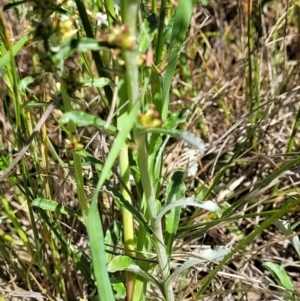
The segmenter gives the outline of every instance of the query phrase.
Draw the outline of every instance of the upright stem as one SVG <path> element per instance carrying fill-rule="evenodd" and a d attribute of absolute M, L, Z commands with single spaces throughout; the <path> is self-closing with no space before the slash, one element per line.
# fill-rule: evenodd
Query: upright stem
<path fill-rule="evenodd" d="M 134 249 L 134 236 L 133 217 L 131 213 L 125 208 L 122 209 L 123 226 L 123 230 L 125 253 L 130 256 L 135 256 Z M 120 173 L 122 177 L 124 185 L 130 190 L 129 168 L 128 151 L 128 146 L 125 144 L 123 148 L 121 149 L 120 154 Z M 134 289 L 135 283 L 135 274 L 128 272 L 126 273 L 127 291 L 127 300 L 129 301 L 133 300 Z M 121 192 L 124 198 L 130 203 L 132 203 L 131 199 L 125 187 L 121 187 Z"/>
<path fill-rule="evenodd" d="M 149 173 L 148 158 L 148 152 L 146 144 L 146 133 L 141 133 L 136 129 L 134 129 L 134 136 L 138 149 L 138 164 L 141 176 L 141 179 L 148 208 L 150 215 L 150 220 L 154 234 L 154 243 L 155 245 L 159 263 L 162 273 L 164 283 L 166 284 L 165 291 L 167 301 L 174 301 L 174 296 L 172 288 L 172 283 L 168 284 L 167 278 L 170 274 L 169 264 L 165 246 L 164 245 L 164 241 L 162 227 L 161 223 L 156 223 L 157 212 L 156 211 L 156 201 L 154 187 Z M 137 62 L 137 52 L 130 50 L 123 50 L 123 56 L 125 61 L 127 94 L 129 101 L 129 107 L 131 108 L 139 98 L 139 74 Z M 139 4 L 139 1 L 135 0 L 123 0 L 121 3 L 121 9 L 122 21 L 128 28 L 131 37 L 137 37 L 137 20 Z"/>
<path fill-rule="evenodd" d="M 126 93 L 129 102 L 128 109 L 129 111 L 137 101 L 139 92 L 138 90 L 139 84 L 138 76 L 137 57 L 135 51 L 123 50 L 123 56 L 125 60 L 126 72 Z M 127 25 L 131 36 L 136 37 L 136 27 L 138 7 L 138 1 L 132 0 L 123 0 L 121 3 L 121 11 L 123 24 Z M 124 207 L 123 212 L 124 242 L 126 250 L 126 254 L 131 255 L 134 248 L 134 240 L 133 217 L 131 213 Z M 120 152 L 120 170 L 123 180 L 130 189 L 129 174 L 128 146 L 124 145 Z M 134 297 L 135 275 L 127 272 L 126 276 L 127 284 L 127 301 L 132 301 Z M 124 111 L 118 118 L 118 124 L 122 125 L 126 120 L 127 115 Z M 131 200 L 125 189 L 122 192 L 125 199 L 131 202 Z"/>

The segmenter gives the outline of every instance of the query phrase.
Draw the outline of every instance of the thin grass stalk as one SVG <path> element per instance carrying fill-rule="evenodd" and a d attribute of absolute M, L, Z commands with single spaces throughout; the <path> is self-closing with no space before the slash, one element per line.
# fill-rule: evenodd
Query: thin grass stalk
<path fill-rule="evenodd" d="M 29 252 L 32 258 L 31 263 L 27 266 L 26 273 L 26 277 L 25 277 L 27 284 L 31 289 L 31 282 L 32 274 L 30 273 L 33 265 L 37 265 L 43 274 L 48 277 L 51 282 L 57 287 L 57 282 L 51 271 L 47 267 L 43 257 L 43 252 L 40 241 L 38 232 L 37 227 L 33 213 L 33 209 L 29 200 L 32 200 L 34 196 L 31 194 L 31 190 L 27 187 L 31 187 L 33 191 L 35 191 L 34 184 L 32 181 L 32 178 L 27 175 L 27 170 L 24 168 L 23 173 L 28 178 L 29 184 L 28 186 L 26 180 L 23 188 L 19 186 L 21 191 L 18 197 L 21 201 L 23 198 L 22 204 L 27 204 L 28 208 L 29 215 L 31 223 L 30 224 L 33 230 L 34 235 L 35 249 L 32 246 L 33 253 Z M 49 228 L 48 230 L 47 226 L 45 231 L 49 232 Z M 43 225 L 45 227 L 44 222 Z M 44 221 L 44 219 L 41 220 Z"/>
<path fill-rule="evenodd" d="M 80 0 L 75 0 L 75 1 L 81 21 L 87 37 L 94 38 L 94 34 L 88 16 L 85 6 L 84 1 Z M 105 67 L 99 52 L 97 51 L 92 51 L 93 60 L 94 60 L 99 76 L 102 77 L 110 78 L 110 75 L 105 71 Z M 113 97 L 112 88 L 108 85 L 104 87 L 104 91 L 107 99 L 109 103 L 110 103 Z"/>
<path fill-rule="evenodd" d="M 296 116 L 293 128 L 292 133 L 288 142 L 287 151 L 285 152 L 289 153 L 292 152 L 293 148 L 295 144 L 296 135 L 298 131 L 300 124 L 300 109 L 299 109 Z"/>
<path fill-rule="evenodd" d="M 5 211 L 7 216 L 12 223 L 14 227 L 16 230 L 16 232 L 22 241 L 27 250 L 30 255 L 30 256 L 34 256 L 34 252 L 33 250 L 26 232 L 23 229 L 19 221 L 6 198 L 2 198 L 2 209 L 3 207 Z"/>
<path fill-rule="evenodd" d="M 81 211 L 84 218 L 85 219 L 87 218 L 88 212 L 88 206 L 86 201 L 86 197 L 84 189 L 83 174 L 80 156 L 74 152 L 73 153 L 74 168 L 75 174 L 75 179 L 77 187 L 78 199 Z M 65 112 L 68 112 L 72 110 L 71 98 L 67 92 L 65 84 L 63 80 L 61 80 L 61 88 L 62 96 Z M 76 127 L 73 122 L 70 121 L 68 124 L 68 128 L 70 135 L 72 135 L 76 133 Z"/>
<path fill-rule="evenodd" d="M 52 254 L 54 271 L 53 276 L 55 277 L 55 281 L 54 284 L 56 288 L 56 292 L 61 296 L 63 297 L 65 301 L 67 301 L 67 296 L 65 283 L 63 275 L 63 267 L 61 264 L 60 256 L 58 252 L 58 243 L 55 238 L 55 237 L 52 233 L 51 229 L 49 229 L 49 237 L 48 241 L 47 241 Z"/>
<path fill-rule="evenodd" d="M 252 54 L 251 47 L 252 35 L 251 16 L 251 1 L 248 1 L 247 6 L 248 6 L 247 9 L 247 40 L 248 60 L 248 81 L 247 86 L 248 84 L 249 97 L 251 106 L 250 111 L 252 111 L 253 107 L 252 101 L 253 95 L 253 91 L 252 72 Z"/>
<path fill-rule="evenodd" d="M 248 67 L 248 83 L 246 83 L 248 87 L 249 95 L 250 108 L 250 112 L 254 112 L 253 113 L 250 118 L 250 122 L 252 127 L 255 126 L 256 122 L 259 117 L 259 112 L 255 109 L 260 106 L 259 105 L 259 100 L 256 93 L 254 97 L 254 83 L 256 86 L 257 82 L 255 79 L 257 79 L 255 71 L 255 78 L 253 78 L 253 70 L 256 71 L 256 64 L 254 61 L 254 69 L 253 66 L 252 57 L 253 53 L 252 49 L 253 35 L 253 27 L 251 15 L 252 13 L 252 1 L 248 1 L 247 4 L 247 37 Z M 251 143 L 254 147 L 256 144 L 256 138 L 254 134 L 251 139 Z"/>
<path fill-rule="evenodd" d="M 166 10 L 167 2 L 166 0 L 162 0 L 160 3 L 160 7 L 159 24 L 156 42 L 155 57 L 155 64 L 157 65 L 161 62 L 162 58 L 163 51 L 164 45 L 164 36 L 165 22 Z M 154 5 L 152 1 L 152 7 L 154 7 L 156 10 L 156 5 L 155 3 Z"/>
<path fill-rule="evenodd" d="M 300 124 L 300 108 L 297 113 L 297 115 L 295 119 L 292 132 L 288 142 L 286 153 L 290 153 L 292 152 L 295 145 L 296 134 L 297 134 Z M 271 193 L 273 194 L 277 192 L 278 191 L 279 183 L 278 183 L 272 188 Z"/>
<path fill-rule="evenodd" d="M 259 92 L 260 90 L 260 70 L 259 65 L 260 67 L 259 60 L 257 57 L 255 57 L 254 62 L 255 76 L 254 81 L 255 79 L 254 94 L 255 92 L 254 99 L 254 107 L 255 111 L 254 114 L 253 112 L 255 124 L 260 118 L 260 108 L 259 110 L 260 104 Z"/>
<path fill-rule="evenodd" d="M 34 191 L 38 191 L 35 187 L 36 183 L 35 183 L 30 175 L 29 175 L 27 167 L 24 163 L 21 167 L 24 181 L 23 182 L 24 187 L 22 192 L 25 197 L 26 195 L 26 201 L 25 201 L 27 206 L 30 220 L 30 222 L 33 232 L 36 251 L 37 260 L 40 266 L 42 259 L 40 252 L 41 248 L 40 238 L 39 237 L 39 232 L 35 221 L 34 212 L 31 204 L 31 200 L 33 199 L 32 195 L 29 190 L 33 189 L 32 190 L 34 194 Z M 27 122 L 27 126 L 31 129 L 30 132 L 32 132 L 32 129 L 31 122 Z M 35 153 L 36 160 L 35 161 L 35 166 L 38 161 L 36 152 Z M 31 189 L 29 189 L 30 186 Z"/>
<path fill-rule="evenodd" d="M 104 1 L 105 5 L 106 13 L 109 26 L 109 27 L 113 26 L 114 20 L 116 16 L 115 17 L 114 5 L 114 1 L 112 0 L 106 0 Z"/>
<path fill-rule="evenodd" d="M 45 123 L 44 126 L 42 128 L 42 132 L 41 151 L 41 166 L 45 171 L 44 175 L 42 176 L 41 177 L 43 184 L 46 198 L 51 198 L 51 190 L 50 186 L 48 173 L 49 173 L 48 167 L 49 167 L 48 145 L 47 138 L 47 129 Z"/>
<path fill-rule="evenodd" d="M 0 239 L 0 253 L 3 261 L 4 261 L 12 267 L 14 271 L 15 272 L 14 277 L 18 276 L 22 279 L 25 279 L 26 275 L 25 267 L 23 263 L 19 258 L 17 253 L 12 249 L 11 248 L 11 240 L 6 238 L 8 237 L 2 233 L 1 232 Z M 0 201 L 2 202 L 2 198 Z"/>

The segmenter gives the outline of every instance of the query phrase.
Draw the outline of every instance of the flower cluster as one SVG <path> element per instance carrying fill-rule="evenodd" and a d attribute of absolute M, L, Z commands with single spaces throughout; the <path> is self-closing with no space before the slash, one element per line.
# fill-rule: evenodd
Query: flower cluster
<path fill-rule="evenodd" d="M 148 109 L 146 113 L 144 114 L 140 114 L 138 117 L 139 123 L 142 127 L 147 128 L 152 128 L 161 126 L 164 122 L 160 119 L 158 118 L 159 116 L 159 112 L 155 110 L 155 106 L 154 104 L 150 104 Z"/>

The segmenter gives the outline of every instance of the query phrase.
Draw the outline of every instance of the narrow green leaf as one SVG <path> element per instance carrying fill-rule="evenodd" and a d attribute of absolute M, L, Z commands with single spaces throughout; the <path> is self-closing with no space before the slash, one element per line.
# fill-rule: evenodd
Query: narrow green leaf
<path fill-rule="evenodd" d="M 296 158 L 289 161 L 285 164 L 273 172 L 268 176 L 259 181 L 249 193 L 241 198 L 240 199 L 236 204 L 234 204 L 227 209 L 223 212 L 223 217 L 227 217 L 231 215 L 232 213 L 236 211 L 239 206 L 239 204 L 244 202 L 255 190 L 259 191 L 261 188 L 261 190 L 275 179 L 281 175 L 284 172 L 289 170 L 300 162 L 300 156 L 296 156 Z M 232 161 L 231 159 L 230 162 Z"/>
<path fill-rule="evenodd" d="M 189 268 L 194 267 L 199 264 L 201 264 L 214 261 L 221 261 L 224 257 L 230 253 L 230 249 L 226 247 L 222 246 L 219 246 L 213 249 L 206 249 L 202 250 L 196 254 L 196 253 L 191 254 L 191 257 L 186 261 L 178 268 L 168 277 L 167 282 L 173 281 L 175 277 L 179 276 L 185 270 Z"/>
<path fill-rule="evenodd" d="M 62 116 L 60 120 L 63 124 L 67 123 L 71 121 L 76 125 L 80 127 L 89 126 L 93 126 L 104 129 L 110 133 L 111 134 L 116 134 L 117 130 L 114 126 L 109 124 L 105 121 L 95 116 L 94 115 L 79 111 L 71 111 L 66 113 Z"/>
<path fill-rule="evenodd" d="M 93 197 L 96 201 L 97 200 L 97 196 L 100 190 L 106 179 L 107 175 L 111 170 L 119 154 L 119 153 L 125 142 L 136 121 L 136 117 L 138 113 L 140 107 L 140 103 L 136 102 L 134 106 L 130 112 L 128 116 L 127 123 L 126 122 L 120 132 L 118 132 L 108 156 L 103 167 L 103 171 L 102 171 Z"/>
<path fill-rule="evenodd" d="M 125 283 L 119 282 L 115 283 L 112 283 L 113 290 L 115 291 L 115 299 L 118 300 L 124 300 L 126 297 L 126 288 L 124 284 Z"/>
<path fill-rule="evenodd" d="M 174 208 L 180 206 L 192 206 L 202 208 L 202 209 L 217 213 L 217 215 L 221 215 L 221 211 L 217 204 L 211 201 L 200 202 L 195 199 L 191 197 L 187 198 L 178 200 L 164 207 L 159 213 L 155 222 L 155 223 L 159 223 L 164 215 L 169 211 Z"/>
<path fill-rule="evenodd" d="M 176 235 L 180 219 L 181 206 L 176 206 L 178 207 L 173 208 L 168 212 L 166 214 L 166 231 L 165 238 L 166 250 L 169 257 L 171 256 L 173 243 Z M 184 173 L 180 171 L 176 171 L 172 176 L 167 188 L 166 195 L 166 205 L 172 204 L 178 200 L 184 198 L 186 189 L 183 179 L 184 179 Z"/>
<path fill-rule="evenodd" d="M 110 84 L 112 83 L 110 79 L 106 78 L 102 77 L 104 78 L 95 78 L 84 80 L 82 82 L 84 87 L 96 87 L 100 88 Z"/>
<path fill-rule="evenodd" d="M 40 198 L 37 198 L 32 201 L 32 206 L 34 206 L 42 209 L 67 215 L 72 216 L 78 216 L 78 214 L 74 211 L 52 200 Z"/>
<path fill-rule="evenodd" d="M 93 266 L 93 270 L 95 278 L 97 285 L 97 289 L 99 294 L 100 300 L 110 301 L 114 301 L 114 296 L 113 292 L 109 278 L 106 265 L 106 257 L 104 240 L 102 224 L 99 214 L 97 205 L 97 201 L 92 201 L 88 214 L 87 219 L 87 229 L 89 237 Z"/>
<path fill-rule="evenodd" d="M 290 279 L 283 267 L 275 263 L 269 262 L 265 262 L 263 265 L 272 273 L 278 284 L 282 286 L 289 291 L 289 295 L 290 293 L 291 295 L 294 290 L 293 284 Z"/>
<path fill-rule="evenodd" d="M 16 215 L 14 210 L 12 209 L 11 204 L 5 197 L 1 197 L 0 199 L 1 209 L 4 214 L 4 211 L 12 224 L 13 224 L 15 231 L 21 239 L 22 240 L 24 245 L 25 245 L 28 252 L 33 255 L 34 253 L 33 247 L 28 236 L 28 234 L 23 228 L 20 222 L 20 220 Z"/>
<path fill-rule="evenodd" d="M 20 50 L 28 40 L 30 36 L 26 35 L 20 39 L 17 43 L 12 46 L 12 55 L 15 56 Z M 11 59 L 11 54 L 8 50 L 0 59 L 0 70 L 4 68 L 6 65 L 10 63 Z"/>
<path fill-rule="evenodd" d="M 253 242 L 254 239 L 259 235 L 275 221 L 279 219 L 279 217 L 291 211 L 292 208 L 299 205 L 299 199 L 295 199 L 289 202 L 288 202 L 281 207 L 281 209 L 274 213 L 259 224 L 254 230 L 241 240 L 231 252 L 227 255 L 224 258 L 217 267 L 215 267 L 203 281 L 199 290 L 197 294 L 197 297 L 201 296 L 206 290 L 216 276 L 219 271 L 221 271 L 224 265 L 228 264 L 228 261 L 232 258 L 234 254 L 245 248 L 245 246 Z"/>
<path fill-rule="evenodd" d="M 146 131 L 153 133 L 168 135 L 179 140 L 183 140 L 193 146 L 199 150 L 200 154 L 204 154 L 205 150 L 206 150 L 206 146 L 203 140 L 200 138 L 194 135 L 193 133 L 185 131 L 183 132 L 175 129 L 155 128 L 150 128 Z"/>
<path fill-rule="evenodd" d="M 150 175 L 151 173 L 153 180 L 154 178 L 158 185 L 160 183 L 161 175 L 162 163 L 165 145 L 167 144 L 166 138 L 164 142 L 163 139 L 160 135 L 151 135 L 149 146 L 149 153 L 148 160 Z"/>
<path fill-rule="evenodd" d="M 40 78 L 47 73 L 36 73 L 38 74 L 33 74 L 35 75 L 28 76 L 22 79 L 19 84 L 19 89 L 20 93 L 25 93 L 28 86 L 36 80 Z"/>
<path fill-rule="evenodd" d="M 112 252 L 114 251 L 114 246 L 116 246 L 121 239 L 121 226 L 118 221 L 114 221 L 112 225 L 108 228 L 105 234 L 105 238 L 104 241 L 106 246 L 106 250 L 111 252 L 107 252 L 106 257 L 106 262 L 110 262 L 112 260 L 113 256 L 111 253 Z"/>
<path fill-rule="evenodd" d="M 48 102 L 38 101 L 29 101 L 25 103 L 22 106 L 22 108 L 32 108 L 30 107 L 35 108 L 46 107 L 50 104 Z"/>
<path fill-rule="evenodd" d="M 102 42 L 93 38 L 83 37 L 79 39 L 75 39 L 73 38 L 68 40 L 60 44 L 59 46 L 53 47 L 51 49 L 55 54 L 52 56 L 54 61 L 59 61 L 71 55 L 75 52 L 86 52 L 91 50 L 92 51 L 97 51 L 101 49 L 109 47 L 109 46 L 106 42 Z"/>
<path fill-rule="evenodd" d="M 161 173 L 161 168 L 163 155 L 165 147 L 169 138 L 168 134 L 164 141 L 161 136 L 156 134 L 157 135 L 151 135 L 149 146 L 149 166 L 150 174 L 152 174 L 155 182 L 160 183 Z M 183 110 L 172 113 L 163 127 L 165 129 L 175 130 L 178 126 L 180 124 L 185 122 L 189 111 L 185 109 Z"/>
<path fill-rule="evenodd" d="M 46 222 L 46 223 L 57 238 L 60 243 L 63 250 L 68 254 L 80 271 L 86 280 L 90 282 L 92 281 L 91 272 L 91 266 L 90 261 L 86 254 L 70 243 L 69 238 L 65 237 L 65 235 L 61 230 L 56 221 L 50 220 L 49 215 L 45 213 L 47 212 L 41 211 L 40 214 L 42 218 L 42 220 Z"/>
<path fill-rule="evenodd" d="M 165 119 L 167 115 L 169 104 L 169 99 L 170 89 L 180 52 L 185 39 L 187 30 L 190 25 L 190 21 L 193 8 L 194 4 L 194 0 L 180 0 L 175 13 L 170 44 L 170 51 L 168 61 L 168 65 L 166 71 L 163 87 L 162 97 L 163 103 L 162 118 Z"/>
<path fill-rule="evenodd" d="M 130 257 L 121 255 L 118 255 L 113 258 L 111 262 L 107 265 L 107 270 L 112 273 L 118 272 L 121 271 L 128 271 L 136 274 L 142 277 L 156 285 L 163 292 L 163 288 L 161 284 L 152 276 L 146 272 L 141 269 Z"/>

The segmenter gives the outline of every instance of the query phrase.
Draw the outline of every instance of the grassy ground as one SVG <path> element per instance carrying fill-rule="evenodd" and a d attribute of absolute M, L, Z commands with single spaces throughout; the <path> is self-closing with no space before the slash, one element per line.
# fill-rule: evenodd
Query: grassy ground
<path fill-rule="evenodd" d="M 189 1 L 147 2 L 138 7 L 138 28 L 128 5 L 121 5 L 120 17 L 109 0 L 103 4 L 86 1 L 84 8 L 80 1 L 59 4 L 54 1 L 7 6 L 1 18 L 0 59 L 1 80 L 0 125 L 0 178 L 0 285 L 1 299 L 14 300 L 46 297 L 52 300 L 74 300 L 79 298 L 111 300 L 300 300 L 299 265 L 300 244 L 297 234 L 299 230 L 299 102 L 299 3 L 295 1 L 214 1 L 201 1 L 192 6 Z M 107 13 L 109 23 L 99 25 L 99 12 Z M 10 172 L 5 174 L 23 149 L 23 154 Z M 47 109 L 54 98 L 59 104 L 48 113 Z M 67 41 L 71 36 L 81 41 L 75 45 Z M 37 129 L 38 122 L 45 117 L 47 121 Z M 216 212 L 209 200 L 219 206 Z M 140 60 L 137 64 L 136 42 Z M 121 27 L 121 18 L 128 27 Z M 87 36 L 98 40 L 83 40 Z"/>

